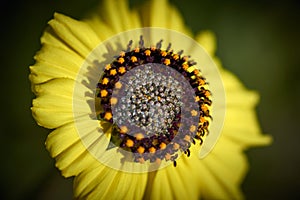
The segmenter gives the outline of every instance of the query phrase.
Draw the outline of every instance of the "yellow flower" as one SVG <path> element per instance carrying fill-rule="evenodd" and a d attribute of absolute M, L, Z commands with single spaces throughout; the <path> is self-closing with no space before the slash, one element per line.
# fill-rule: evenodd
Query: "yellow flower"
<path fill-rule="evenodd" d="M 212 32 L 204 31 L 193 37 L 213 59 L 213 63 L 199 46 L 181 33 L 193 36 L 185 25 L 178 11 L 165 0 L 153 0 L 138 10 L 130 10 L 126 1 L 120 0 L 104 0 L 98 12 L 83 21 L 77 21 L 61 14 L 56 14 L 41 38 L 42 48 L 35 56 L 36 63 L 30 67 L 31 73 L 29 77 L 32 83 L 32 89 L 38 98 L 33 100 L 32 113 L 38 124 L 52 130 L 46 141 L 46 146 L 52 157 L 56 159 L 56 165 L 65 177 L 75 176 L 74 183 L 74 195 L 76 199 L 221 199 L 243 199 L 240 185 L 248 167 L 247 160 L 243 151 L 251 146 L 266 145 L 271 142 L 271 138 L 261 134 L 254 107 L 259 100 L 256 92 L 247 90 L 235 76 L 222 67 L 220 61 L 215 56 L 215 38 Z M 120 125 L 133 112 L 116 118 L 121 111 L 132 111 L 122 107 L 122 96 L 126 96 L 129 90 L 122 90 L 131 78 L 138 78 L 148 75 L 147 68 L 156 69 L 156 65 L 147 65 L 143 68 L 135 67 L 128 70 L 128 66 L 141 66 L 147 58 L 156 55 L 161 59 L 161 64 L 166 67 L 157 73 L 176 74 L 165 80 L 180 84 L 185 81 L 175 77 L 177 72 L 172 72 L 171 67 L 180 62 L 182 69 L 189 81 L 196 80 L 199 87 L 203 85 L 202 89 L 196 90 L 202 94 L 183 98 L 192 103 L 181 105 L 173 102 L 172 106 L 181 108 L 183 113 L 185 107 L 200 104 L 197 108 L 187 110 L 191 118 L 197 117 L 197 127 L 192 123 L 182 130 L 178 124 L 179 132 L 197 132 L 190 135 L 186 134 L 177 142 L 169 142 L 166 138 L 160 139 L 155 133 L 150 147 L 146 146 L 144 139 L 151 136 L 139 131 L 129 136 L 131 126 L 116 126 L 110 122 L 120 119 Z M 164 96 L 154 97 L 145 92 L 141 98 L 146 101 L 154 98 L 160 102 L 164 101 Z M 205 66 L 214 66 L 215 62 L 219 71 L 206 71 Z M 206 132 L 211 130 L 205 139 L 198 135 L 198 130 Z M 171 93 L 180 100 L 179 92 L 172 87 Z M 174 51 L 160 46 L 171 43 Z M 225 100 L 222 83 L 223 81 L 226 97 L 226 115 L 224 111 Z M 211 94 L 213 99 L 212 107 L 203 101 L 210 101 Z M 148 77 L 146 79 L 154 85 L 157 81 Z M 178 149 L 185 152 L 181 156 L 176 153 Z M 208 110 L 212 112 L 213 121 L 210 120 Z M 133 99 L 129 106 L 140 106 L 141 104 L 133 104 Z M 188 60 L 187 54 L 198 63 Z M 155 28 L 135 29 L 143 27 L 161 27 Z M 184 55 L 176 52 L 184 49 Z M 206 60 L 198 69 L 201 60 Z M 152 131 L 158 127 L 150 125 Z M 183 142 L 190 146 L 183 148 Z M 111 91 L 112 84 L 117 90 Z M 206 84 L 203 74 L 210 84 Z M 142 123 L 139 117 L 136 123 Z M 156 152 L 163 152 L 162 157 Z M 135 159 L 127 161 L 131 156 Z M 220 130 L 221 136 L 217 142 Z M 172 153 L 165 151 L 172 149 Z M 138 84 L 133 85 L 134 90 Z M 203 138 L 204 144 L 200 145 Z"/>

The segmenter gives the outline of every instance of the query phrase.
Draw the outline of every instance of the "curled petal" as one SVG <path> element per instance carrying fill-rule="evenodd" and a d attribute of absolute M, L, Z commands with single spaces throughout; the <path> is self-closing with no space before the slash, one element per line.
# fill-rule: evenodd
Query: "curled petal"
<path fill-rule="evenodd" d="M 48 81 L 52 79 L 62 78 L 66 78 L 75 80 L 79 69 L 84 60 L 74 52 L 66 50 L 62 48 L 56 47 L 52 45 L 45 44 L 39 52 L 35 56 L 36 63 L 32 66 L 30 68 L 31 73 L 29 77 L 32 83 L 37 84 L 43 83 Z"/>
<path fill-rule="evenodd" d="M 89 25 L 83 22 L 75 20 L 69 17 L 65 16 L 61 14 L 55 13 L 54 15 L 54 19 L 49 22 L 49 24 L 54 33 L 57 38 L 62 42 L 60 43 L 65 43 L 69 49 L 74 51 L 79 55 L 85 58 L 95 46 L 101 42 L 99 38 L 95 33 L 90 27 Z M 43 37 L 42 42 L 43 43 L 52 43 L 52 40 L 48 41 L 47 37 Z"/>

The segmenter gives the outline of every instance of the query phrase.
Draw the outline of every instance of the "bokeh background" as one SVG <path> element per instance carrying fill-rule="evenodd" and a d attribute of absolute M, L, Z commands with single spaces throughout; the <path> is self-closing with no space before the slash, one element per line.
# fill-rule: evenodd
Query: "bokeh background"
<path fill-rule="evenodd" d="M 216 34 L 218 39 L 218 49 L 217 54 L 223 62 L 224 66 L 236 74 L 248 88 L 259 91 L 261 95 L 261 101 L 257 108 L 258 115 L 263 131 L 274 136 L 273 146 L 268 147 L 251 149 L 246 152 L 251 166 L 242 187 L 248 199 L 295 199 L 300 198 L 300 158 L 299 154 L 300 138 L 299 124 L 300 102 L 300 38 L 300 1 L 258 0 L 230 0 L 226 1 L 214 0 L 195 0 L 191 1 L 171 0 L 183 14 L 186 22 L 194 32 L 205 29 L 213 30 Z M 45 137 L 49 131 L 37 126 L 31 116 L 30 108 L 33 95 L 30 90 L 30 84 L 28 80 L 29 71 L 28 66 L 34 63 L 33 56 L 40 47 L 39 40 L 43 30 L 55 11 L 61 12 L 76 18 L 82 18 L 87 12 L 98 4 L 98 0 L 75 1 L 71 0 L 1 0 L 1 29 L 1 79 L 0 90 L 1 96 L 0 145 L 1 159 L 0 170 L 1 176 L 0 199 L 72 199 L 72 179 L 64 179 L 60 175 L 44 146 Z M 142 1 L 134 0 L 129 2 L 133 6 L 141 5 Z"/>

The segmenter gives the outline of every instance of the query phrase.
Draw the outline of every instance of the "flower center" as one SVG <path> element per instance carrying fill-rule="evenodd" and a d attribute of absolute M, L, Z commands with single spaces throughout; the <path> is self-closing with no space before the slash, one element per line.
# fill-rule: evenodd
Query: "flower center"
<path fill-rule="evenodd" d="M 127 51 L 121 52 L 119 56 L 111 63 L 106 65 L 103 75 L 98 84 L 98 95 L 102 109 L 98 117 L 100 119 L 108 122 L 112 125 L 111 139 L 111 143 L 120 148 L 133 154 L 133 161 L 143 163 L 146 161 L 154 162 L 169 161 L 173 161 L 175 166 L 179 153 L 184 152 L 189 156 L 190 152 L 189 149 L 192 143 L 196 143 L 194 139 L 199 139 L 201 145 L 203 141 L 203 138 L 208 131 L 209 120 L 210 116 L 209 109 L 211 105 L 210 95 L 205 79 L 201 74 L 195 63 L 186 56 L 182 56 L 183 51 L 174 54 L 170 44 L 166 50 L 161 50 L 162 41 L 158 42 L 155 47 L 145 48 L 142 36 L 138 47 L 131 51 L 131 42 L 129 43 Z"/>
<path fill-rule="evenodd" d="M 149 63 L 133 69 L 120 78 L 120 82 L 125 86 L 120 89 L 114 90 L 111 98 L 121 100 L 116 105 L 112 105 L 113 121 L 120 127 L 129 126 L 137 132 L 141 132 L 148 137 L 155 134 L 164 135 L 169 134 L 169 129 L 173 127 L 174 122 L 178 123 L 180 120 L 180 114 L 182 103 L 183 86 L 179 81 L 175 79 L 174 73 L 178 73 L 174 70 L 171 71 L 161 64 L 153 63 Z"/>

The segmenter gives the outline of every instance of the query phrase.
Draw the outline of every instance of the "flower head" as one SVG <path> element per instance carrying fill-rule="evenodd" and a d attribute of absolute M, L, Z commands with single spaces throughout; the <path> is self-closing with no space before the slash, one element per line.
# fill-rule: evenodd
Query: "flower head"
<path fill-rule="evenodd" d="M 221 67 L 218 59 L 214 56 L 215 46 L 214 35 L 207 31 L 196 35 L 194 40 L 185 35 L 191 35 L 177 10 L 166 1 L 151 0 L 146 8 L 138 11 L 129 10 L 126 1 L 118 0 L 109 1 L 105 0 L 100 11 L 84 21 L 78 21 L 56 13 L 41 39 L 42 47 L 35 57 L 36 62 L 31 68 L 30 78 L 33 90 L 37 97 L 33 102 L 32 113 L 38 124 L 53 130 L 47 138 L 46 146 L 50 153 L 56 160 L 56 165 L 65 177 L 75 176 L 74 185 L 74 196 L 80 199 L 123 199 L 197 199 L 201 197 L 212 199 L 221 199 L 243 198 L 239 186 L 247 168 L 247 162 L 242 150 L 254 145 L 264 145 L 270 142 L 270 137 L 261 135 L 255 115 L 254 107 L 258 98 L 257 93 L 246 89 L 235 76 Z M 115 12 L 116 6 L 121 12 Z"/>

